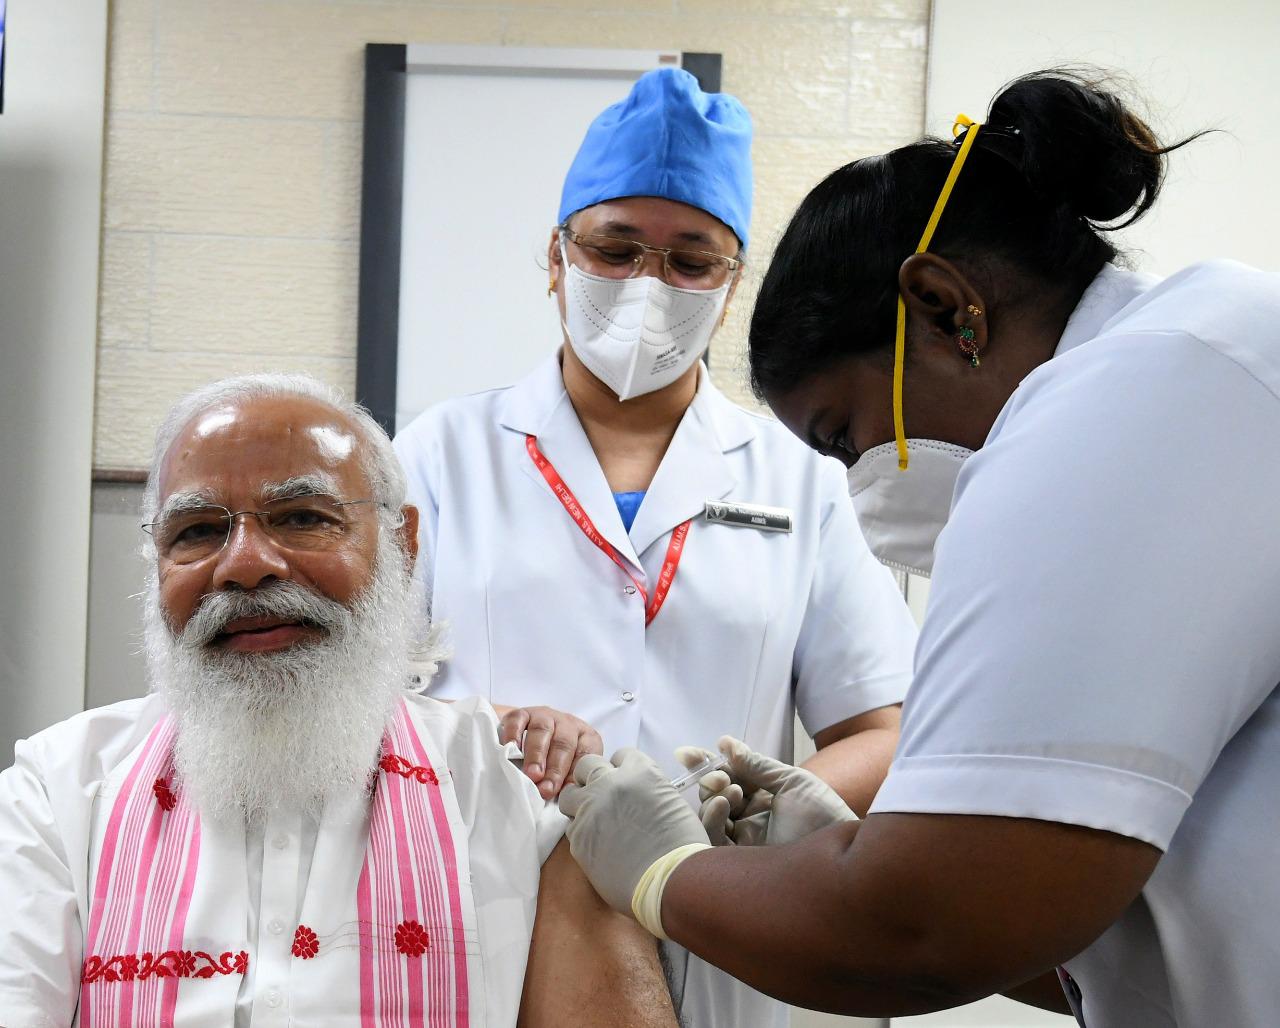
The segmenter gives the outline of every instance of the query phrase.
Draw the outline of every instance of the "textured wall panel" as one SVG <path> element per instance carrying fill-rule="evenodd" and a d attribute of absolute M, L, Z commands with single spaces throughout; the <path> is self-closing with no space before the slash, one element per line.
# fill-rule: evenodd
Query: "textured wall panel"
<path fill-rule="evenodd" d="M 113 231 L 103 232 L 100 278 L 100 300 L 98 310 L 98 338 L 100 343 L 121 346 L 146 346 L 149 338 L 153 238 L 150 234 Z"/>
<path fill-rule="evenodd" d="M 167 408 L 186 391 L 231 374 L 265 371 L 306 371 L 349 392 L 354 388 L 355 356 L 341 358 L 289 355 L 270 352 L 254 354 L 207 352 L 157 352 L 101 345 L 98 356 L 98 397 L 95 426 L 97 446 L 95 462 L 98 467 L 125 468 L 145 468 L 149 462 L 154 432 Z"/>
<path fill-rule="evenodd" d="M 157 239 L 151 314 L 151 347 L 156 350 L 205 351 L 232 354 L 273 354 L 298 359 L 309 354 L 324 357 L 351 357 L 355 340 L 358 254 L 355 242 L 213 237 L 162 236 Z"/>
<path fill-rule="evenodd" d="M 152 85 L 154 72 L 155 26 L 154 0 L 112 0 L 110 7 L 110 30 L 108 44 L 108 111 L 137 110 L 150 110 L 153 105 Z"/>
<path fill-rule="evenodd" d="M 157 109 L 177 113 L 219 113 L 258 116 L 359 120 L 361 115 L 364 43 L 428 40 L 439 43 L 495 43 L 500 37 L 505 15 L 489 8 L 436 10 L 420 5 L 409 7 L 307 3 L 209 2 L 205 0 L 166 0 L 160 7 L 156 56 Z"/>

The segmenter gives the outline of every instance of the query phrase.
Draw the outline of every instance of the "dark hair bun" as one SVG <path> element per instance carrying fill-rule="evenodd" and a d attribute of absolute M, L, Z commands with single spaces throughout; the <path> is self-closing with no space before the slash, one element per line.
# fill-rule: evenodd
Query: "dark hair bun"
<path fill-rule="evenodd" d="M 1054 69 L 1029 74 L 1010 82 L 992 102 L 987 121 L 992 130 L 1016 129 L 1021 145 L 1021 167 L 1031 189 L 1048 202 L 1064 206 L 1075 214 L 1097 224 L 1123 220 L 1125 226 L 1140 218 L 1155 202 L 1164 174 L 1164 154 L 1177 147 L 1162 147 L 1147 124 L 1132 112 L 1116 94 L 1104 87 L 1101 72 L 1095 80 L 1076 70 Z"/>

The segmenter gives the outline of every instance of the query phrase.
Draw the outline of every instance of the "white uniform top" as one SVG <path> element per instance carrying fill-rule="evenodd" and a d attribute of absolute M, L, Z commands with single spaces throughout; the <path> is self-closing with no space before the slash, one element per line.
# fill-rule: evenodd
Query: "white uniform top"
<path fill-rule="evenodd" d="M 872 810 L 1028 817 L 1092 827 L 1147 841 L 1165 852 L 1140 897 L 1093 945 L 1066 965 L 1081 987 L 1089 1028 L 1271 1026 L 1280 1021 L 1280 618 L 1280 278 L 1225 261 L 1194 266 L 1162 282 L 1107 267 L 1090 286 L 1067 326 L 1054 358 L 1031 374 L 1009 400 L 982 450 L 965 464 L 937 553 L 932 588 L 897 758 Z"/>
<path fill-rule="evenodd" d="M 637 745 L 674 774 L 680 769 L 671 752 L 681 743 L 711 746 L 725 732 L 774 757 L 791 759 L 794 711 L 811 734 L 872 709 L 900 701 L 907 687 L 915 630 L 891 575 L 870 554 L 856 522 L 840 463 L 811 452 L 773 420 L 749 414 L 722 397 L 705 374 L 627 534 L 603 473 L 565 390 L 557 355 L 515 386 L 440 404 L 417 418 L 394 442 L 409 479 L 410 501 L 421 507 L 421 559 L 436 618 L 448 621 L 454 655 L 432 690 L 454 698 L 474 692 L 511 705 L 546 704 L 576 713 L 601 730 L 606 752 Z M 656 619 L 645 629 L 643 600 L 625 573 L 585 537 L 546 483 L 525 448 L 530 433 L 598 528 L 650 592 L 675 526 L 694 518 L 674 583 Z M 785 1009 L 691 958 L 682 1008 L 690 1027 L 785 1024 Z M 707 500 L 788 508 L 795 529 L 788 534 L 707 522 L 702 516 Z M 716 993 L 696 981 L 719 978 Z"/>
<path fill-rule="evenodd" d="M 85 712 L 17 744 L 15 765 L 0 774 L 0 1024 L 7 1028 L 63 1028 L 76 1022 L 93 862 L 111 812 L 111 798 L 100 794 L 165 712 L 155 695 Z M 221 899 L 220 910 L 237 946 L 246 938 L 251 958 L 236 1000 L 235 1027 L 359 1023 L 359 977 L 353 957 L 349 975 L 292 959 L 293 931 L 308 910 L 330 909 L 351 899 L 326 893 L 325 882 L 349 880 L 364 858 L 368 833 L 367 811 L 326 812 L 319 824 L 300 816 L 273 816 L 253 830 L 204 822 L 196 885 L 204 889 L 204 875 L 226 876 L 207 885 Z M 482 1014 L 472 1024 L 515 1025 L 534 917 L 541 864 L 563 833 L 565 820 L 512 765 L 497 742 L 494 712 L 480 701 L 449 705 L 408 696 L 409 711 L 425 745 L 444 756 L 466 836 L 454 843 L 468 861 L 483 976 Z M 200 982 L 178 989 L 176 1024 L 207 1023 L 199 1007 Z"/>

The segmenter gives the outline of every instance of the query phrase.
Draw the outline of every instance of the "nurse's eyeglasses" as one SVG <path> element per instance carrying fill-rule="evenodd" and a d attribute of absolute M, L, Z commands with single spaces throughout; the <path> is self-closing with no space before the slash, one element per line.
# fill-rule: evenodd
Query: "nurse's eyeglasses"
<path fill-rule="evenodd" d="M 579 251 L 582 270 L 601 277 L 624 279 L 637 277 L 649 253 L 661 255 L 665 280 L 670 284 L 684 289 L 703 290 L 719 289 L 743 264 L 742 260 L 712 252 L 651 246 L 634 240 L 598 234 L 580 234 L 561 224 L 558 228 L 562 236 L 575 244 Z"/>
<path fill-rule="evenodd" d="M 244 516 L 255 517 L 266 534 L 280 547 L 297 551 L 322 551 L 335 549 L 351 530 L 352 522 L 346 508 L 377 503 L 372 499 L 343 501 L 331 496 L 313 494 L 265 502 L 262 510 L 233 511 L 219 505 L 207 504 L 172 510 L 156 521 L 142 525 L 142 530 L 153 537 L 159 557 L 180 564 L 190 564 L 207 558 L 221 551 L 227 545 L 235 519 Z"/>

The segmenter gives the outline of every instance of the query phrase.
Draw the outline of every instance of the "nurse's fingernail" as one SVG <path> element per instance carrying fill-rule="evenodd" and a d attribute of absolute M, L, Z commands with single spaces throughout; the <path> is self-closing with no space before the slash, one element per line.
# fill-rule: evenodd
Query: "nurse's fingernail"
<path fill-rule="evenodd" d="M 555 784 L 550 781 L 545 781 L 539 785 L 539 792 L 546 798 L 551 798 L 555 793 Z"/>
<path fill-rule="evenodd" d="M 531 775 L 540 775 L 543 769 L 541 765 L 537 763 L 526 764 L 525 767 L 526 772 Z"/>

